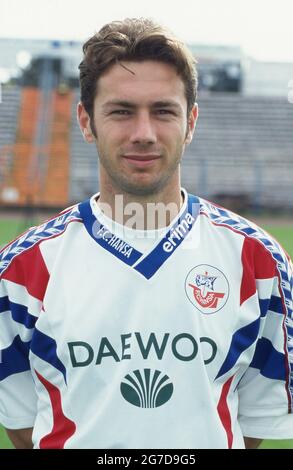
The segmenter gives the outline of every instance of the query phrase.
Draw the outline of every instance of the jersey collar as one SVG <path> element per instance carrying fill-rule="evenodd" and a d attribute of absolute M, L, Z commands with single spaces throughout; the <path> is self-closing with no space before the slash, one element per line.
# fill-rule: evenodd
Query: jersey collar
<path fill-rule="evenodd" d="M 199 199 L 195 196 L 188 194 L 183 189 L 185 197 L 184 203 L 177 217 L 172 222 L 170 226 L 166 228 L 166 232 L 152 250 L 144 254 L 139 251 L 113 233 L 99 221 L 98 217 L 93 214 L 90 201 L 89 199 L 79 204 L 79 211 L 85 227 L 88 233 L 94 241 L 107 251 L 142 275 L 145 279 L 150 279 L 177 249 L 185 239 L 191 230 L 198 216 L 200 206 Z"/>

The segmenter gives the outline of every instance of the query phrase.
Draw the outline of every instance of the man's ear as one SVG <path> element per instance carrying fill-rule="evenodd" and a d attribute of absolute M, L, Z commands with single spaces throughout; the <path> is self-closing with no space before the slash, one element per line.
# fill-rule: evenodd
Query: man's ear
<path fill-rule="evenodd" d="M 79 102 L 77 106 L 77 119 L 84 139 L 87 143 L 91 143 L 95 140 L 91 130 L 90 122 L 90 118 L 87 112 L 84 107 L 83 103 Z"/>
<path fill-rule="evenodd" d="M 187 145 L 189 145 L 193 137 L 194 132 L 198 116 L 198 107 L 197 103 L 195 103 L 189 115 L 188 122 L 188 128 L 186 136 L 185 143 Z"/>

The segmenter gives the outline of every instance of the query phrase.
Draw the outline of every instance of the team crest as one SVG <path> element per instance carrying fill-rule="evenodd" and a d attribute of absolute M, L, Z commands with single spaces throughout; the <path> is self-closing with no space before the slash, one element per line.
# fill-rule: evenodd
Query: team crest
<path fill-rule="evenodd" d="M 226 304 L 229 296 L 229 286 L 227 278 L 222 271 L 210 265 L 201 264 L 197 266 L 190 271 L 187 276 L 185 282 L 185 290 L 188 298 L 191 302 L 201 313 L 210 314 L 217 312 Z"/>

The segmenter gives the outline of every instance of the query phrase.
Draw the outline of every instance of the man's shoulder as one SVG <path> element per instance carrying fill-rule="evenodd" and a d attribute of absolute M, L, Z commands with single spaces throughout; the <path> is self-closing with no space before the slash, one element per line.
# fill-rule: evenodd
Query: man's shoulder
<path fill-rule="evenodd" d="M 80 212 L 79 214 L 78 203 L 65 209 L 39 225 L 31 227 L 15 239 L 2 248 L 0 252 L 0 277 L 5 270 L 9 267 L 14 260 L 23 258 L 30 253 L 31 254 L 36 251 L 40 244 L 50 239 L 58 237 L 66 231 L 70 223 L 76 221 L 81 222 Z"/>
<path fill-rule="evenodd" d="M 200 213 L 206 216 L 216 225 L 226 226 L 227 228 L 245 230 L 244 234 L 248 234 L 256 232 L 264 232 L 264 230 L 257 224 L 248 218 L 244 217 L 239 214 L 216 203 L 207 200 L 203 198 L 199 198 L 200 206 Z M 250 228 L 250 230 L 247 229 Z"/>
<path fill-rule="evenodd" d="M 252 249 L 263 253 L 273 257 L 276 262 L 284 261 L 289 258 L 287 254 L 278 241 L 263 228 L 253 221 L 219 205 L 199 197 L 200 205 L 200 214 L 206 217 L 215 229 L 218 227 L 225 228 L 230 232 L 227 233 L 233 233 L 237 236 L 243 237 L 243 242 Z"/>
<path fill-rule="evenodd" d="M 204 215 L 210 220 L 213 225 L 225 227 L 236 232 L 245 236 L 249 236 L 253 238 L 263 237 L 272 238 L 268 233 L 255 222 L 231 210 L 209 201 L 199 197 L 200 205 L 200 214 Z"/>

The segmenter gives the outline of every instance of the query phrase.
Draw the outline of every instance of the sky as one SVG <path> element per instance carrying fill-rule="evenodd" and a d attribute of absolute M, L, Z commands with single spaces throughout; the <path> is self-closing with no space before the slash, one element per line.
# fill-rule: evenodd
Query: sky
<path fill-rule="evenodd" d="M 0 37 L 35 38 L 79 40 L 84 40 L 89 37 L 102 27 L 107 22 L 127 17 L 148 16 L 158 21 L 175 32 L 177 36 L 187 43 L 240 45 L 249 56 L 259 60 L 274 61 L 286 61 L 293 62 L 293 0 L 280 0 L 276 1 L 262 0 L 107 0 L 101 1 L 97 0 L 0 0 Z"/>

